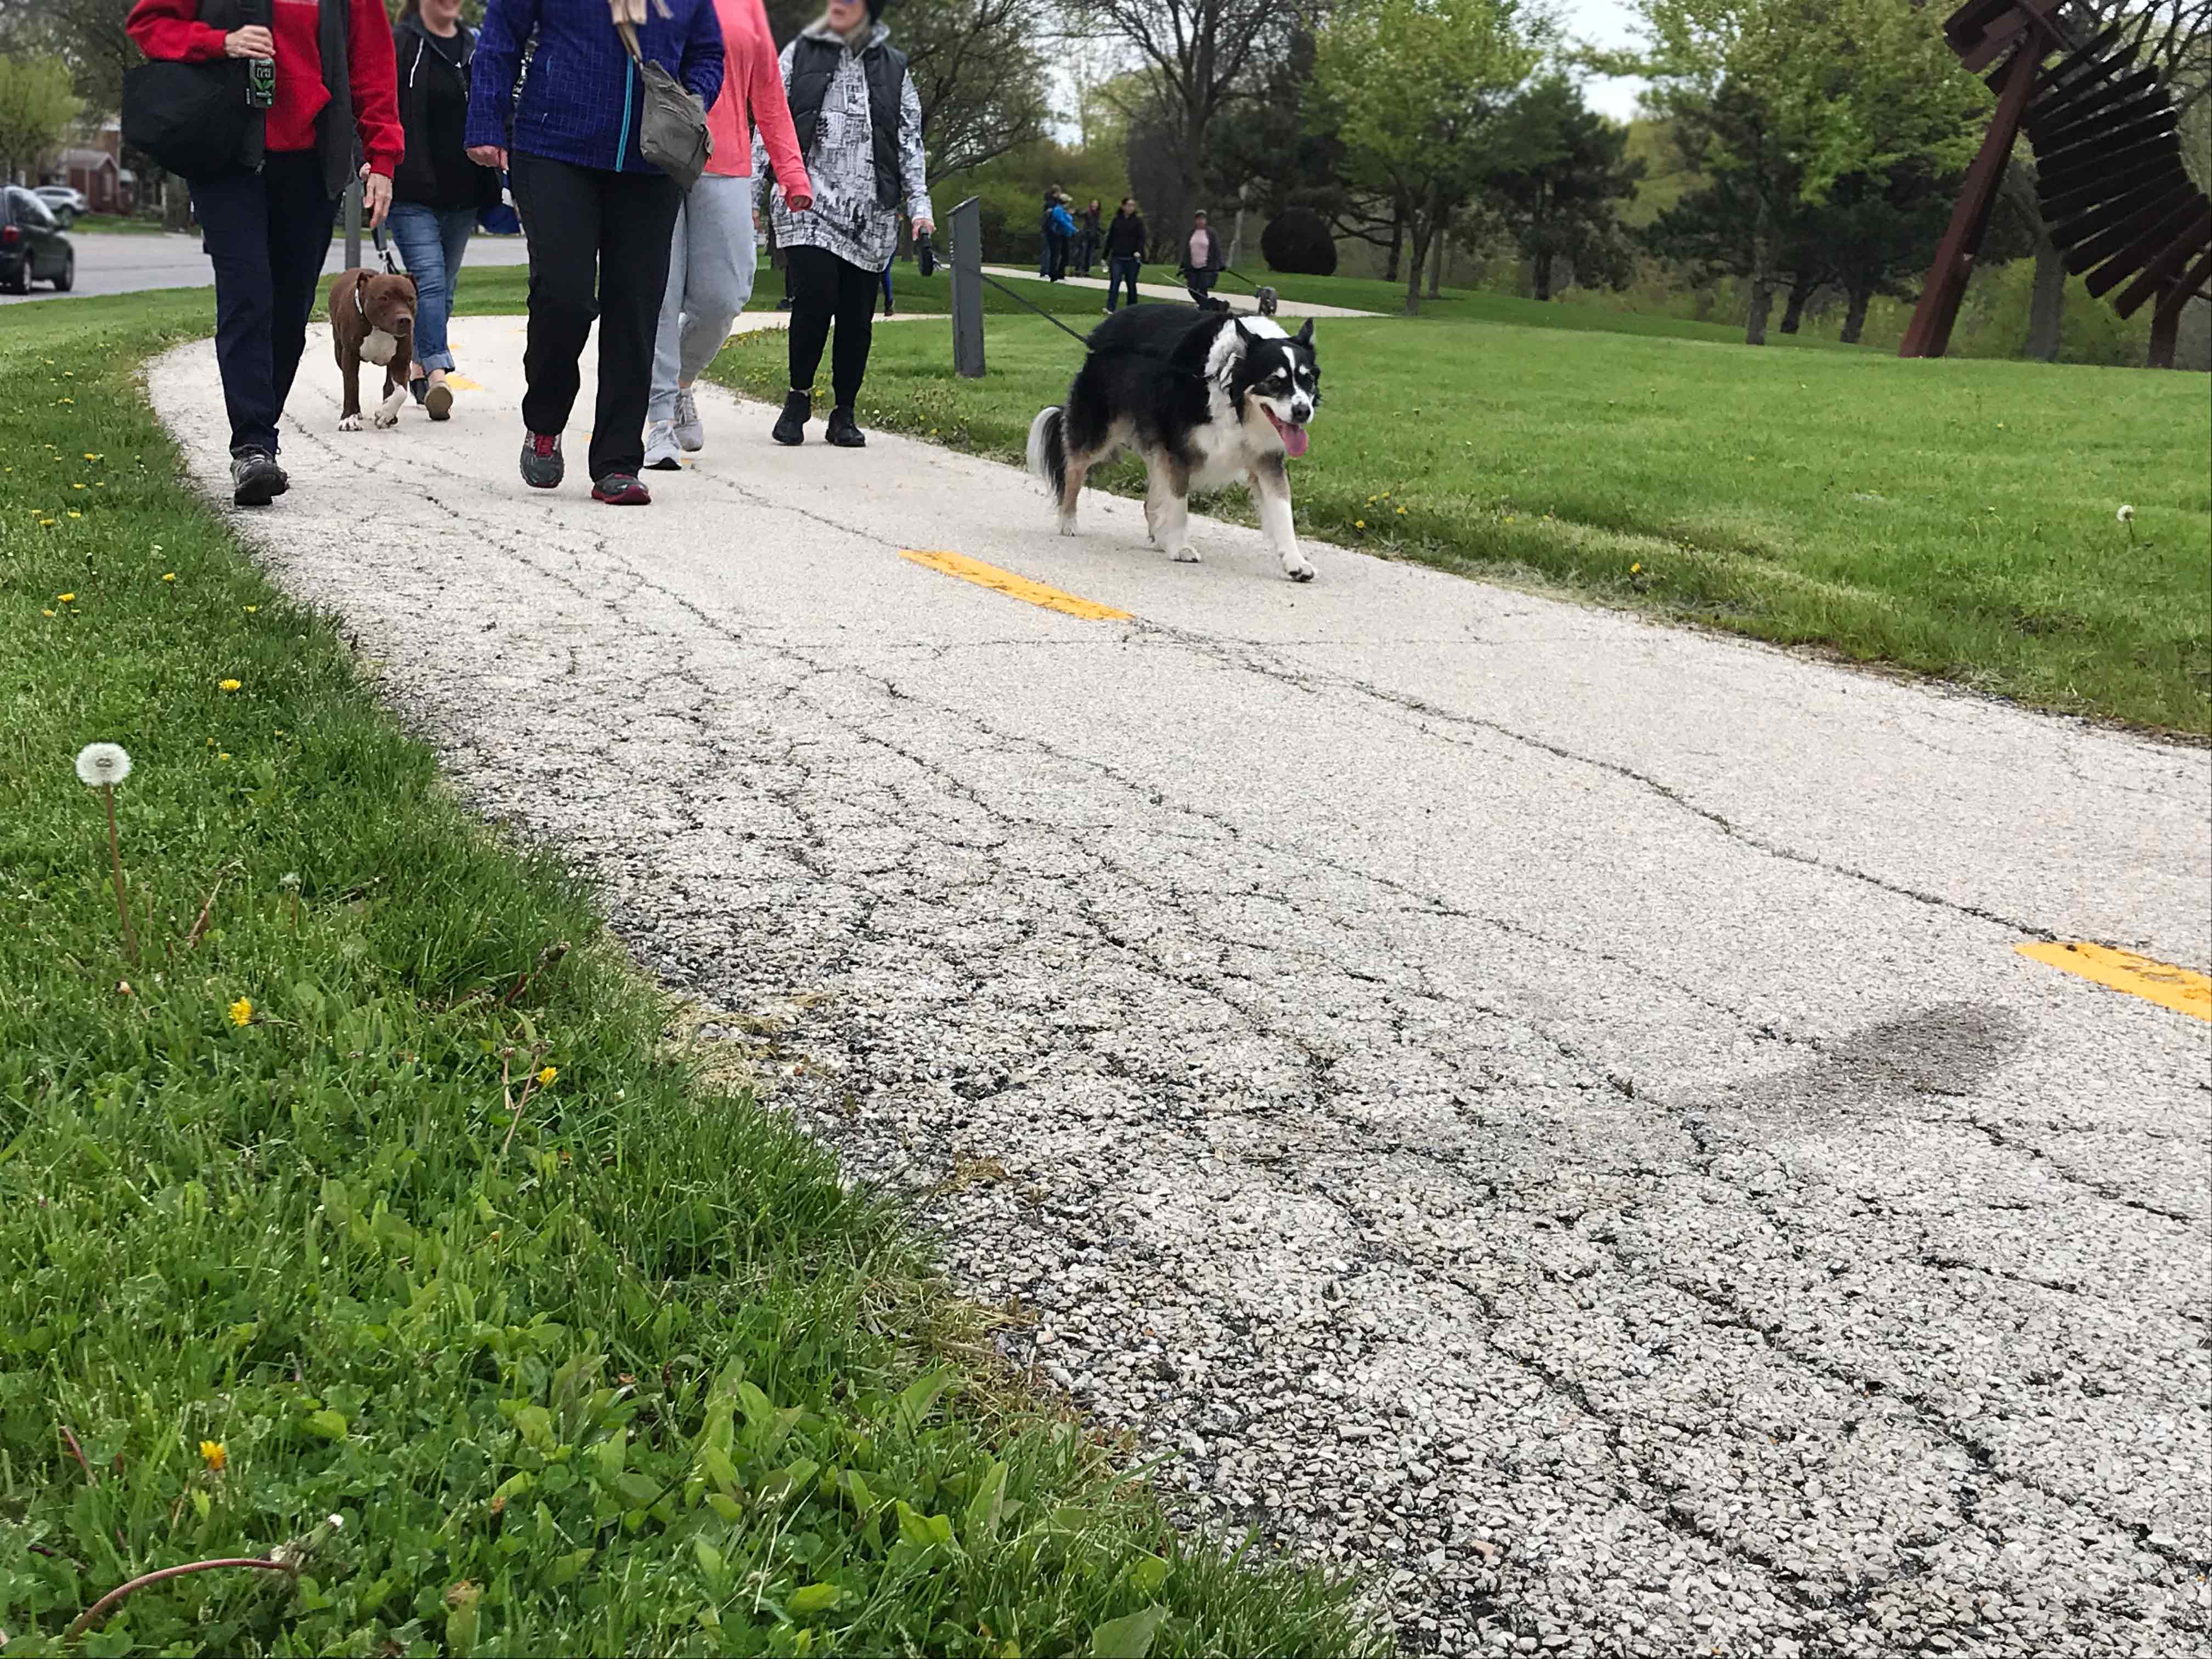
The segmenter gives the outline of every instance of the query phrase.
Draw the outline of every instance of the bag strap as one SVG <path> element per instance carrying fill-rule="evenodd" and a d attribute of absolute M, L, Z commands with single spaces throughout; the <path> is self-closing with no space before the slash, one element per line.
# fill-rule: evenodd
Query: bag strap
<path fill-rule="evenodd" d="M 616 27 L 623 42 L 629 55 L 641 69 L 643 62 L 635 28 L 632 23 L 625 20 L 617 22 Z"/>

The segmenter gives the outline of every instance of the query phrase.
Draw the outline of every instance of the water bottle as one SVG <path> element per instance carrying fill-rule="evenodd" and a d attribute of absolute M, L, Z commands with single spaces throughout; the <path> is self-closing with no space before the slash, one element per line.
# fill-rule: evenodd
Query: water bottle
<path fill-rule="evenodd" d="M 256 58 L 247 59 L 248 72 L 246 101 L 249 107 L 265 110 L 273 106 L 276 82 L 274 59 Z"/>

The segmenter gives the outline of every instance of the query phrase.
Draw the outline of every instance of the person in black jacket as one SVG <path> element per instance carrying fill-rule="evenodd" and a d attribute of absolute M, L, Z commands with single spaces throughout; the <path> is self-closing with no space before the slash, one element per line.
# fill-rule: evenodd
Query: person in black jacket
<path fill-rule="evenodd" d="M 446 337 L 459 270 L 481 213 L 501 200 L 500 174 L 470 160 L 464 140 L 475 33 L 459 21 L 459 0 L 408 0 L 394 28 L 399 107 L 407 145 L 395 182 L 390 229 L 418 290 L 411 389 L 434 422 L 448 419 L 453 398 L 446 379 L 455 364 Z"/>
<path fill-rule="evenodd" d="M 1077 230 L 1074 255 L 1074 262 L 1081 276 L 1088 279 L 1098 252 L 1102 235 L 1102 204 L 1096 198 L 1076 216 Z"/>
<path fill-rule="evenodd" d="M 1104 310 L 1110 315 L 1115 309 L 1121 284 L 1126 281 L 1130 303 L 1138 303 L 1138 282 L 1147 240 L 1146 228 L 1134 198 L 1125 198 L 1106 230 L 1104 245 L 1109 267 L 1109 300 Z"/>

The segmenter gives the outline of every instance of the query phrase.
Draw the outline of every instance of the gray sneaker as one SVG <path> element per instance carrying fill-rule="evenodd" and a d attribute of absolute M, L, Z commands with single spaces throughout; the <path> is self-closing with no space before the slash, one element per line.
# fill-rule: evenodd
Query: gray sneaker
<path fill-rule="evenodd" d="M 527 434 L 520 455 L 521 476 L 527 485 L 537 489 L 550 489 L 559 486 L 564 476 L 565 469 L 559 434 Z"/>
<path fill-rule="evenodd" d="M 662 421 L 651 422 L 646 431 L 643 465 L 648 470 L 665 471 L 680 471 L 681 463 L 676 428 L 673 422 Z"/>
<path fill-rule="evenodd" d="M 672 424 L 674 441 L 685 452 L 698 452 L 703 447 L 704 433 L 693 391 L 679 389 L 677 394 L 675 414 Z"/>

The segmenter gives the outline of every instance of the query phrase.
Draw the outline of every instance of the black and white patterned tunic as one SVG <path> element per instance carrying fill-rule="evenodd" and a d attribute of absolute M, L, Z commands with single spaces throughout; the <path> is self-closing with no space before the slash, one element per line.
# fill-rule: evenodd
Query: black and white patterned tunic
<path fill-rule="evenodd" d="M 823 21 L 803 30 L 800 38 L 833 42 L 844 48 L 836 74 L 823 97 L 813 142 L 805 159 L 814 194 L 811 210 L 799 213 L 787 207 L 780 181 L 769 191 L 769 207 L 778 246 L 818 246 L 864 270 L 881 270 L 896 249 L 900 210 L 878 204 L 868 90 L 860 54 L 889 35 L 888 27 L 878 22 L 857 50 Z M 927 191 L 919 96 L 910 73 L 901 87 L 899 167 L 907 216 L 934 222 Z M 769 173 L 765 146 L 755 134 L 753 176 L 765 179 Z M 788 88 L 796 40 L 781 54 L 780 70 Z"/>

